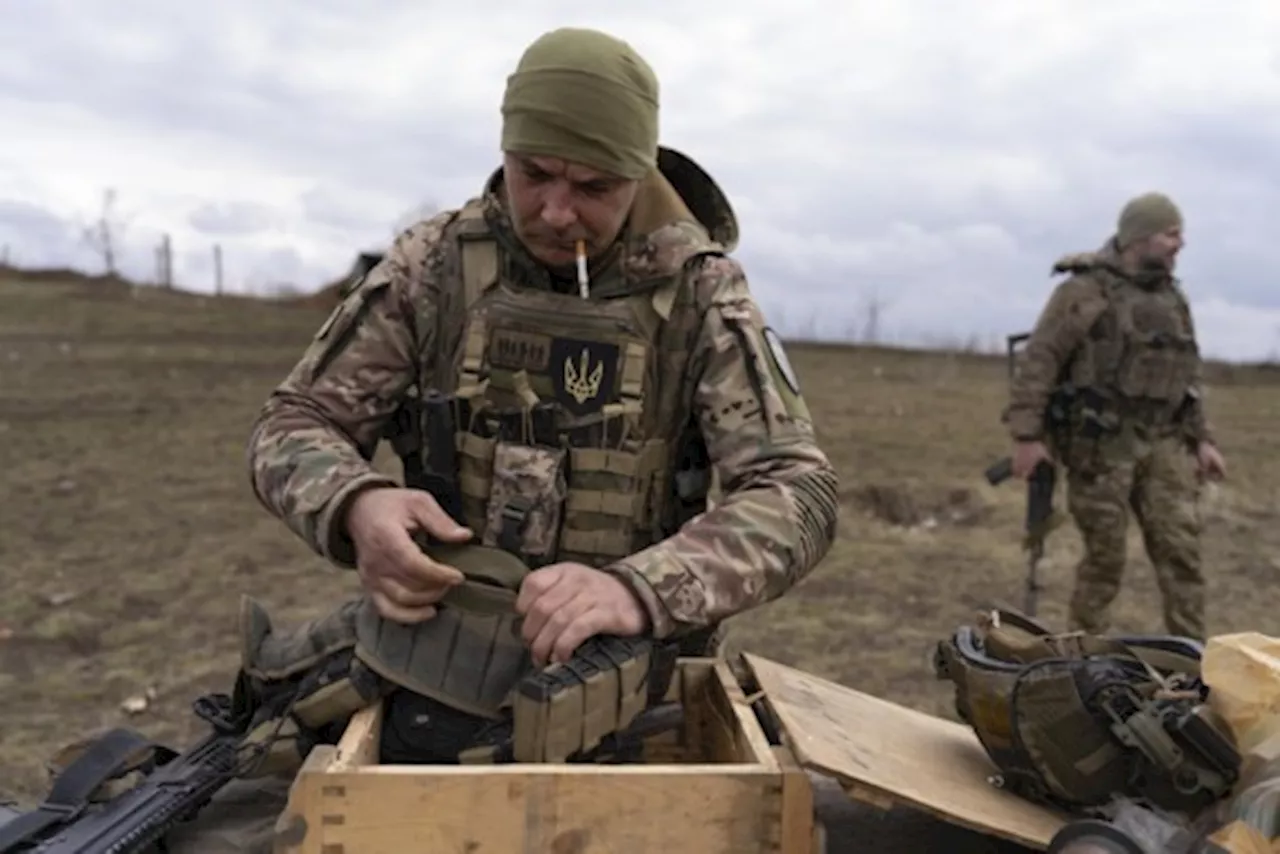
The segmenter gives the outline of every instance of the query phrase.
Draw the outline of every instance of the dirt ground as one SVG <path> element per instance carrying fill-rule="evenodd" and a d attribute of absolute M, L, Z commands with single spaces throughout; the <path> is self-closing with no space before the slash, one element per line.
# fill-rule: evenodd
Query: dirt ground
<path fill-rule="evenodd" d="M 282 378 L 325 313 L 323 308 L 188 296 L 102 283 L 21 282 L 0 278 L 0 446 L 5 476 L 0 485 L 0 764 L 0 794 L 29 799 L 46 784 L 42 763 L 58 746 L 93 729 L 122 722 L 169 742 L 184 742 L 198 732 L 188 707 L 200 692 L 229 689 L 237 655 L 236 612 L 242 593 L 264 601 L 282 623 L 304 619 L 355 590 L 355 578 L 328 567 L 255 503 L 242 456 L 250 422 L 272 385 Z M 840 538 L 823 564 L 787 598 L 733 621 L 735 645 L 914 708 L 949 717 L 950 691 L 931 677 L 928 660 L 934 644 L 993 598 L 1019 601 L 1025 565 L 1019 546 L 1023 491 L 1010 483 L 994 489 L 982 481 L 982 469 L 1007 450 L 999 422 L 1005 366 L 1000 357 L 796 346 L 791 352 L 824 442 L 843 480 Z M 1259 368 L 1217 367 L 1212 371 L 1211 406 L 1230 468 L 1228 481 L 1206 494 L 1205 560 L 1211 579 L 1211 630 L 1280 632 L 1268 590 L 1280 568 L 1278 374 Z M 1117 629 L 1161 631 L 1159 597 L 1134 531 L 1131 572 L 1116 611 Z M 1043 570 L 1042 616 L 1061 625 L 1079 542 L 1069 525 L 1054 534 Z"/>

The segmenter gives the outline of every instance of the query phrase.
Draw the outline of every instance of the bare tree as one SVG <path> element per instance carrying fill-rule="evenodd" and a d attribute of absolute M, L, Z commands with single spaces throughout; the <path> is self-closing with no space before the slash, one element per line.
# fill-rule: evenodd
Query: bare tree
<path fill-rule="evenodd" d="M 119 242 L 127 226 L 127 218 L 121 218 L 115 209 L 116 193 L 115 188 L 107 188 L 103 194 L 102 209 L 96 222 L 92 225 L 83 228 L 83 237 L 87 245 L 102 257 L 105 273 L 110 276 L 118 275 L 117 259 L 119 250 Z"/>
<path fill-rule="evenodd" d="M 878 291 L 873 289 L 872 294 L 863 300 L 863 314 L 864 318 L 863 335 L 863 342 L 876 344 L 881 343 L 880 337 L 882 333 L 881 324 L 884 310 L 888 307 L 885 299 L 879 295 Z"/>

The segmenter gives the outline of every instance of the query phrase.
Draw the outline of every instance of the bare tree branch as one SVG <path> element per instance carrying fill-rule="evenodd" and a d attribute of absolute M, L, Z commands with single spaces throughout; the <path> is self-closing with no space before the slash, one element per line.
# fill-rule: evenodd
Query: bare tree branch
<path fill-rule="evenodd" d="M 118 275 L 117 259 L 121 240 L 132 216 L 122 216 L 115 210 L 116 192 L 115 188 L 108 188 L 104 191 L 101 211 L 97 220 L 93 225 L 83 227 L 83 238 L 86 244 L 102 258 L 105 273 L 110 276 Z"/>
<path fill-rule="evenodd" d="M 864 318 L 863 333 L 863 342 L 875 344 L 881 343 L 883 313 L 888 305 L 887 301 L 879 295 L 878 290 L 873 289 L 870 295 L 863 300 L 863 314 Z"/>

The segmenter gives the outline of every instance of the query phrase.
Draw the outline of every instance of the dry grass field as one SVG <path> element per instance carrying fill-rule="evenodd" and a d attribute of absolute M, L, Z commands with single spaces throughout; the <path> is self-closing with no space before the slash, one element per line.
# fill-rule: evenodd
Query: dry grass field
<path fill-rule="evenodd" d="M 199 692 L 228 689 L 236 660 L 235 615 L 242 592 L 266 602 L 284 623 L 303 619 L 355 590 L 355 578 L 324 565 L 254 502 L 242 456 L 250 422 L 270 388 L 284 375 L 326 312 L 321 307 L 206 298 L 110 283 L 67 280 L 24 281 L 0 276 L 0 590 L 0 794 L 28 799 L 46 784 L 42 762 L 56 747 L 93 729 L 123 721 L 169 742 L 183 742 L 197 732 L 188 705 Z M 992 489 L 981 478 L 983 468 L 1007 449 L 998 420 L 1006 368 L 1001 357 L 796 345 L 791 352 L 825 445 L 842 477 L 842 522 L 837 543 L 824 563 L 786 599 L 734 620 L 734 644 L 865 691 L 943 716 L 951 714 L 948 687 L 932 680 L 927 661 L 934 643 L 994 598 L 1019 602 L 1025 562 L 1019 547 L 1023 489 L 1011 484 Z M 1280 375 L 1265 368 L 1214 366 L 1210 401 L 1230 467 L 1228 480 L 1205 495 L 1205 558 L 1211 579 L 1212 630 L 1280 632 L 1270 594 L 1280 565 L 1280 434 Z M 1119 629 L 1161 630 L 1156 588 L 1134 531 L 1131 570 L 1116 611 Z M 1053 535 L 1045 564 L 1042 616 L 1060 626 L 1079 542 L 1069 525 Z"/>

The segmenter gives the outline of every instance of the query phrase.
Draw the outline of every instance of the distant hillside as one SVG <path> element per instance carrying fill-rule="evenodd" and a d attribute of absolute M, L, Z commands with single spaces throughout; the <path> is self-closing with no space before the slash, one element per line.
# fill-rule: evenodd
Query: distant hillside
<path fill-rule="evenodd" d="M 215 297 L 205 292 L 185 291 L 179 286 L 167 292 L 205 299 L 242 300 L 299 306 L 327 311 L 337 304 L 343 289 L 355 278 L 370 269 L 382 258 L 381 253 L 362 252 L 357 254 L 349 271 L 312 292 L 300 293 L 293 291 L 280 296 L 238 294 Z M 93 274 L 70 268 L 27 268 L 0 263 L 0 279 L 34 283 L 54 283 L 65 286 L 73 282 L 118 293 L 130 293 L 139 288 L 156 291 L 155 285 L 132 281 L 124 277 Z M 815 349 L 852 349 L 869 353 L 922 354 L 932 355 L 949 354 L 982 362 L 1007 359 L 1004 352 L 987 352 L 958 344 L 953 346 L 912 346 L 858 342 L 817 340 L 788 336 L 787 340 L 793 344 Z M 1274 374 L 1280 375 L 1280 362 L 1269 359 L 1253 361 L 1206 360 L 1206 378 L 1210 384 L 1230 384 L 1240 381 L 1255 382 Z M 958 334 L 956 340 L 963 340 L 963 334 Z"/>

